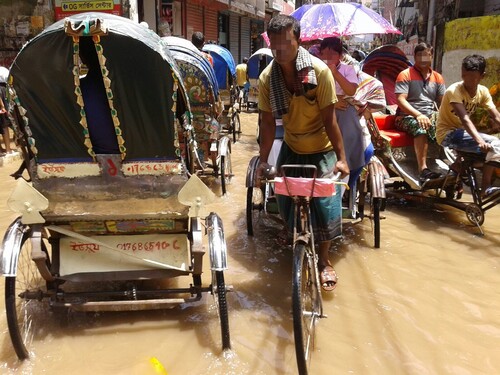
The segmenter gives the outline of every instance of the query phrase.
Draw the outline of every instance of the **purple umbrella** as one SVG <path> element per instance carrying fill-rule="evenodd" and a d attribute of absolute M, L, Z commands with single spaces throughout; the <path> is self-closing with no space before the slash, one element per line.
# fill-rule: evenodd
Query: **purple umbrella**
<path fill-rule="evenodd" d="M 343 36 L 365 34 L 385 34 L 389 33 L 400 34 L 402 33 L 388 21 L 379 14 L 361 4 L 355 3 L 327 3 L 323 4 L 317 4 L 310 6 L 304 11 L 298 12 L 303 6 L 297 9 L 292 15 L 296 18 L 300 20 L 301 28 L 301 41 L 308 41 L 335 36 Z M 299 18 L 300 12 L 303 15 Z"/>
<path fill-rule="evenodd" d="M 292 16 L 298 20 L 300 20 L 305 12 L 310 9 L 313 5 L 314 4 L 306 4 L 304 5 L 303 5 L 298 8 L 291 13 L 290 12 L 290 16 Z"/>

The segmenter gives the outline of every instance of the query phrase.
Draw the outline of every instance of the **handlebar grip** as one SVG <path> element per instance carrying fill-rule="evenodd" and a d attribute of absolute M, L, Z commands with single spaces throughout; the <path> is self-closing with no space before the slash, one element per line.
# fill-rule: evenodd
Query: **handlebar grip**
<path fill-rule="evenodd" d="M 277 172 L 276 168 L 273 166 L 269 165 L 264 169 L 263 174 L 263 176 L 267 179 L 272 179 L 276 176 Z"/>

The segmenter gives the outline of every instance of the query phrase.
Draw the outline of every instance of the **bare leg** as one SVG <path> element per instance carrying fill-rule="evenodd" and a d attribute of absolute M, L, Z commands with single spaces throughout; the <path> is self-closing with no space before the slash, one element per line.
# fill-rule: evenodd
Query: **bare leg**
<path fill-rule="evenodd" d="M 482 175 L 481 190 L 484 193 L 487 188 L 491 186 L 492 182 L 493 174 L 495 171 L 495 167 L 487 164 L 484 164 L 482 171 Z"/>
<path fill-rule="evenodd" d="M 10 141 L 10 135 L 8 126 L 3 128 L 3 133 L 2 133 L 5 146 L 5 151 L 6 153 L 10 153 L 11 152 Z"/>
<path fill-rule="evenodd" d="M 329 258 L 329 251 L 331 243 L 331 241 L 323 241 L 319 243 L 318 259 L 319 257 L 318 262 L 320 266 L 324 266 L 328 265 L 331 266 L 331 262 Z"/>
<path fill-rule="evenodd" d="M 327 291 L 331 291 L 335 288 L 337 281 L 337 276 L 332 266 L 330 261 L 328 252 L 330 247 L 331 241 L 324 241 L 319 243 L 318 258 L 318 266 L 320 274 L 320 282 L 323 290 Z"/>
<path fill-rule="evenodd" d="M 418 165 L 418 169 L 419 173 L 422 172 L 423 169 L 427 168 L 426 159 L 427 158 L 428 146 L 427 135 L 420 135 L 414 138 L 414 148 L 416 155 Z"/>

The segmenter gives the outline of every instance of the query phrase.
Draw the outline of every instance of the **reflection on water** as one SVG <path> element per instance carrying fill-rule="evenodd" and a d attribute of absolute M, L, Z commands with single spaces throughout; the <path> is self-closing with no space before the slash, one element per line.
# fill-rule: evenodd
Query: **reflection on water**
<path fill-rule="evenodd" d="M 431 208 L 390 199 L 382 225 L 381 249 L 373 249 L 370 220 L 344 227 L 344 238 L 335 241 L 331 254 L 339 279 L 338 288 L 330 295 L 325 295 L 325 313 L 329 316 L 319 322 L 311 374 L 500 374 L 500 314 L 500 295 L 496 286 L 500 284 L 500 207 L 487 211 L 483 237 L 477 235 L 478 230 L 469 224 L 463 212 L 449 207 Z M 199 303 L 180 306 L 171 310 L 138 312 L 48 314 L 41 318 L 46 325 L 43 336 L 34 343 L 33 358 L 22 364 L 17 363 L 11 346 L 5 321 L 1 321 L 0 372 L 8 374 L 74 373 L 85 374 L 157 374 L 153 359 L 157 360 L 169 375 L 186 374 L 296 374 L 291 312 L 291 249 L 277 245 L 276 237 L 281 225 L 272 218 L 264 216 L 259 221 L 254 238 L 246 236 L 246 206 L 245 173 L 248 162 L 256 153 L 255 133 L 256 115 L 242 113 L 244 137 L 232 149 L 233 169 L 236 175 L 227 194 L 209 207 L 223 218 L 229 256 L 229 268 L 224 277 L 234 290 L 228 296 L 233 351 L 222 353 L 217 311 L 212 305 L 212 296 L 206 295 Z M 7 165 L 0 168 L 2 178 L 8 181 L 0 199 L 4 202 L 13 183 L 5 178 L 18 166 Z M 14 216 L 4 207 L 1 212 L 4 230 Z M 209 281 L 208 257 L 205 257 L 204 281 Z M 219 195 L 219 184 L 214 180 L 211 187 Z"/>

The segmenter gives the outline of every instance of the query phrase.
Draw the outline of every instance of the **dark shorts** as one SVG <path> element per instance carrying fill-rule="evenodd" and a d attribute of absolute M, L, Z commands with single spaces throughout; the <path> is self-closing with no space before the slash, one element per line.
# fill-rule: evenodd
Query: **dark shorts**
<path fill-rule="evenodd" d="M 430 128 L 426 130 L 421 127 L 416 119 L 412 116 L 397 116 L 395 122 L 395 128 L 408 134 L 414 137 L 421 135 L 426 135 L 430 141 L 435 142 L 436 138 L 435 131 L 436 133 L 437 112 L 433 112 L 430 118 L 431 122 Z"/>
<path fill-rule="evenodd" d="M 5 129 L 9 127 L 10 126 L 10 122 L 7 116 L 7 114 L 0 114 L 0 123 L 1 129 Z"/>

